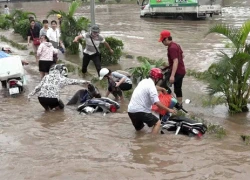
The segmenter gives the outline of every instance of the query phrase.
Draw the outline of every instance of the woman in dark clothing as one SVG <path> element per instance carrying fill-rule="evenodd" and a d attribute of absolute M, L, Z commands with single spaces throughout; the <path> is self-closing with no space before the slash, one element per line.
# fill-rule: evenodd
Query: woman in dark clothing
<path fill-rule="evenodd" d="M 30 22 L 30 28 L 29 28 L 27 33 L 28 39 L 27 45 L 29 46 L 30 42 L 30 40 L 34 40 L 33 41 L 37 39 L 39 40 L 40 30 L 41 28 L 35 25 L 35 22 L 36 21 L 32 20 Z M 39 44 L 36 44 L 35 46 L 34 42 L 32 43 L 34 52 L 36 59 L 37 64 L 38 62 L 37 51 Z"/>

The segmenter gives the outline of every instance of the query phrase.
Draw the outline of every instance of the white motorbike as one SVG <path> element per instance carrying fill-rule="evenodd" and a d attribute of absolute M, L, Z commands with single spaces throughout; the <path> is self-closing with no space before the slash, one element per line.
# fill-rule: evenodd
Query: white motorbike
<path fill-rule="evenodd" d="M 23 87 L 26 83 L 25 81 L 25 77 L 23 65 L 20 57 L 18 56 L 10 56 L 8 57 L 0 58 L 0 79 L 2 86 L 2 87 L 7 88 L 9 93 L 11 96 L 19 94 L 23 91 Z"/>

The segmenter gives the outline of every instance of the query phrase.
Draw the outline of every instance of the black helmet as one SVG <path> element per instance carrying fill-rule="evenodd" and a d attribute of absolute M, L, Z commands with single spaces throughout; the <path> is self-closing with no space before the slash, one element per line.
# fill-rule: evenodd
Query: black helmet
<path fill-rule="evenodd" d="M 54 64 L 56 65 L 52 65 L 49 71 L 49 73 L 54 73 L 54 71 L 59 71 L 61 75 L 67 77 L 68 75 L 68 71 L 67 67 L 63 64 Z"/>

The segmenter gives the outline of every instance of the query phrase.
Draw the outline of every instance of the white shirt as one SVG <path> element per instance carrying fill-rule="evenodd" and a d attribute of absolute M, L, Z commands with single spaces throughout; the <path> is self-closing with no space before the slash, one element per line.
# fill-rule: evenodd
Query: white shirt
<path fill-rule="evenodd" d="M 128 106 L 128 112 L 133 113 L 140 112 L 151 113 L 151 106 L 157 102 L 159 102 L 158 93 L 155 85 L 152 79 L 150 78 L 146 79 L 143 79 L 138 85 L 135 89 L 132 95 L 130 102 Z"/>
<path fill-rule="evenodd" d="M 56 42 L 60 43 L 59 42 L 60 37 L 60 33 L 59 29 L 54 30 L 51 28 L 50 27 L 47 31 L 47 36 L 49 39 L 50 40 Z"/>

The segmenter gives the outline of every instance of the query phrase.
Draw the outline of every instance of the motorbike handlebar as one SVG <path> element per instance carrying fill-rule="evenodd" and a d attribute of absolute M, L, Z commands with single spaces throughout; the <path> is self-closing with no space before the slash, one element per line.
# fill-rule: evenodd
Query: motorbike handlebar
<path fill-rule="evenodd" d="M 186 113 L 188 113 L 188 111 L 187 111 L 182 107 L 181 106 L 181 110 L 185 112 Z"/>
<path fill-rule="evenodd" d="M 186 113 L 188 113 L 188 111 L 187 111 L 183 108 L 182 104 L 178 103 L 175 105 L 175 107 L 177 110 L 181 110 Z"/>

